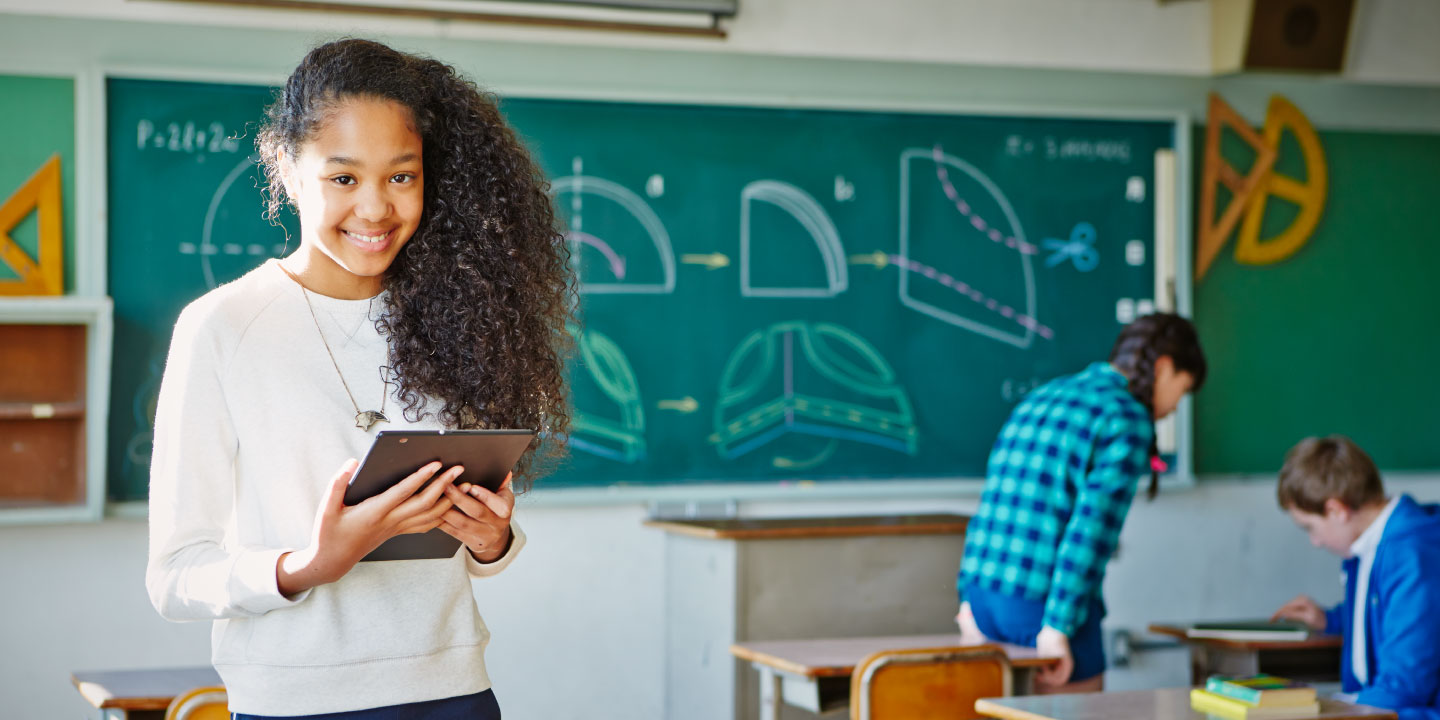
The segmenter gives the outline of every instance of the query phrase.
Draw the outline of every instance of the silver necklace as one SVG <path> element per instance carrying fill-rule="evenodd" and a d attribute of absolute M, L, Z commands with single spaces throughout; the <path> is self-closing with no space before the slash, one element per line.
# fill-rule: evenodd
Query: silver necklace
<path fill-rule="evenodd" d="M 300 287 L 319 335 L 335 370 L 356 412 L 355 418 L 356 427 L 368 432 L 379 422 L 389 422 L 387 417 L 383 413 L 388 393 L 388 385 L 382 393 L 382 401 L 379 411 L 361 411 L 333 355 L 320 325 L 307 289 L 298 277 L 282 266 L 282 270 L 294 280 Z"/>

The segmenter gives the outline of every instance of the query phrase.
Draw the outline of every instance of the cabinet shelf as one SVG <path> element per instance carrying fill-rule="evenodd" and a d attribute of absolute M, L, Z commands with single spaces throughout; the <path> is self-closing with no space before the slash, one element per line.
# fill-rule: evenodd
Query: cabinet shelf
<path fill-rule="evenodd" d="M 0 298 L 0 433 L 6 442 L 0 444 L 0 523 L 35 522 L 60 522 L 100 518 L 104 502 L 105 419 L 108 405 L 112 312 L 109 298 Z"/>

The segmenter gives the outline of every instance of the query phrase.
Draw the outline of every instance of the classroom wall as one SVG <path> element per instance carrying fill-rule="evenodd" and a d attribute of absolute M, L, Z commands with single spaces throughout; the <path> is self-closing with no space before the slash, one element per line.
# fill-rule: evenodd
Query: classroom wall
<path fill-rule="evenodd" d="M 418 37 L 751 54 L 1085 70 L 1124 71 L 1164 74 L 1208 75 L 1212 69 L 1210 3 L 1206 0 L 892 0 L 881 3 L 859 0 L 744 0 L 739 15 L 724 22 L 729 36 L 723 40 L 534 28 L 400 18 L 347 18 L 343 25 L 360 30 Z M 1440 27 L 1440 4 L 1418 0 L 1362 0 L 1357 4 L 1344 77 L 1369 83 L 1439 85 L 1440 47 L 1432 41 Z M 279 30 L 331 31 L 337 24 L 326 14 L 196 5 L 150 0 L 0 0 L 0 12 L 160 23 L 258 27 Z"/>
<path fill-rule="evenodd" d="M 1202 77 L 1190 25 L 1204 4 L 1096 0 L 1083 4 L 1111 23 L 1084 29 L 1092 39 L 1087 51 L 1066 37 L 1067 14 L 1047 12 L 1075 0 L 964 4 L 977 12 L 1016 6 L 1004 32 L 983 33 L 973 17 L 952 23 L 957 38 L 982 39 L 948 48 L 893 32 L 854 33 L 812 13 L 819 0 L 793 0 L 783 6 L 811 7 L 811 15 L 784 18 L 778 2 L 746 2 L 746 10 L 797 31 L 762 38 L 766 28 L 754 28 L 743 51 L 691 41 L 516 33 L 503 42 L 473 28 L 387 24 L 399 43 L 455 61 L 501 91 L 527 89 L 562 95 L 748 99 L 871 105 L 1055 107 L 1178 111 L 1202 118 L 1206 91 L 1215 86 L 1256 123 L 1270 91 L 1284 91 L 1321 126 L 1440 131 L 1440 99 L 1435 76 L 1413 71 L 1429 52 L 1368 39 L 1354 66 L 1393 83 L 1412 78 L 1415 87 L 1360 86 L 1323 79 L 1243 77 L 1214 80 Z M 477 599 L 494 632 L 489 661 L 506 716 L 519 719 L 660 718 L 663 705 L 662 535 L 640 525 L 648 511 L 643 502 L 572 506 L 542 493 L 522 501 L 517 514 L 531 538 L 522 560 L 501 576 L 476 583 Z M 202 664 L 208 659 L 208 626 L 165 624 L 152 611 L 143 591 L 144 519 L 114 517 L 98 523 L 0 528 L 0 693 L 7 717 L 95 718 L 67 682 L 71 670 Z M 1110 628 L 1140 629 L 1153 620 L 1250 615 L 1269 609 L 1299 590 L 1337 598 L 1336 561 L 1311 547 L 1275 508 L 1270 478 L 1212 478 L 1135 507 L 1107 582 Z M 280 15 L 265 15 L 271 29 L 161 22 L 197 11 L 170 4 L 89 0 L 70 3 L 0 0 L 0 11 L 89 12 L 63 18 L 0 14 L 0 71 L 86 72 L 103 65 L 262 79 L 279 78 L 316 36 L 314 28 L 278 30 Z M 741 502 L 745 515 L 969 511 L 975 497 L 938 490 L 926 497 Z M 1137 657 L 1135 668 L 1110 674 L 1111 687 L 1180 685 L 1187 674 L 1183 652 L 1161 651 Z M 1395 479 L 1391 486 L 1430 500 L 1440 499 L 1440 473 Z M 1147 17 L 1155 42 L 1126 46 L 1123 7 Z M 883 31 L 885 19 L 867 15 L 865 0 L 852 0 L 844 8 Z M 1361 3 L 1381 10 L 1434 4 L 1399 1 Z M 1406 27 L 1436 27 L 1435 17 L 1418 10 Z M 1058 71 L 1043 68 L 1067 65 L 1128 72 Z M 932 12 L 952 0 L 910 1 Z M 880 62 L 914 52 L 927 62 Z M 148 19 L 119 22 L 128 13 L 149 13 Z M 1026 48 L 1021 59 L 1002 44 Z"/>

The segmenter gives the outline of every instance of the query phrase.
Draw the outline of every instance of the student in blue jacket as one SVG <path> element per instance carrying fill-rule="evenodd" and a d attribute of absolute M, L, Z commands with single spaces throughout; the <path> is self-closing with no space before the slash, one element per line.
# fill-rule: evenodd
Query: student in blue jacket
<path fill-rule="evenodd" d="M 1302 621 L 1315 629 L 1343 636 L 1342 691 L 1355 694 L 1355 702 L 1395 710 L 1401 720 L 1440 720 L 1440 572 L 1440 505 L 1420 505 L 1407 495 L 1387 498 L 1376 466 L 1364 451 L 1346 437 L 1306 438 L 1289 451 L 1279 477 L 1278 502 L 1314 544 L 1344 558 L 1345 600 L 1328 611 L 1303 594 L 1287 603 L 1274 616 Z"/>

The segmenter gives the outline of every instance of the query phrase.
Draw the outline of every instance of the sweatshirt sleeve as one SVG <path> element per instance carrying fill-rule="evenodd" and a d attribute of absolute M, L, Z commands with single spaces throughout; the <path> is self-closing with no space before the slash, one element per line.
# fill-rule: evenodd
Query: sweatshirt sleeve
<path fill-rule="evenodd" d="M 187 308 L 177 322 L 163 376 L 156 413 L 149 497 L 149 550 L 145 584 L 153 605 L 166 620 L 179 621 L 254 616 L 302 601 L 309 591 L 290 599 L 279 594 L 275 567 L 281 554 L 291 549 L 234 547 L 225 543 L 225 530 L 233 521 L 237 440 L 222 383 L 224 354 L 213 323 L 217 321 L 198 303 Z"/>
<path fill-rule="evenodd" d="M 478 579 L 496 575 L 503 571 L 514 559 L 526 542 L 526 537 L 518 524 L 512 517 L 510 526 L 512 537 L 509 547 L 503 556 L 491 563 L 479 563 L 462 544 L 459 552 L 463 553 L 466 559 L 468 575 L 472 578 Z"/>

